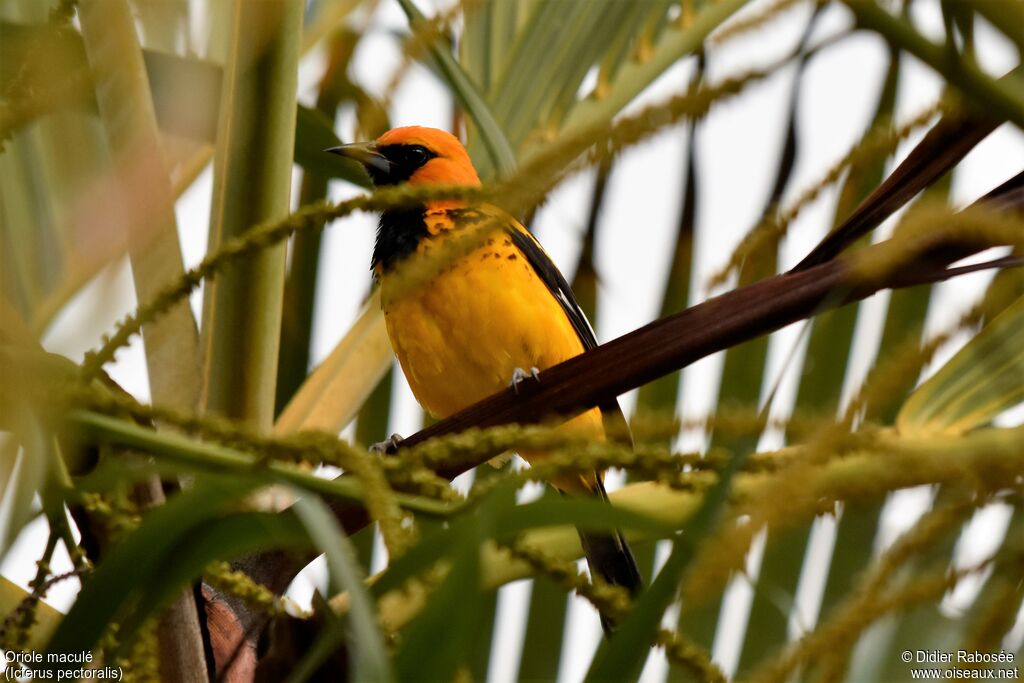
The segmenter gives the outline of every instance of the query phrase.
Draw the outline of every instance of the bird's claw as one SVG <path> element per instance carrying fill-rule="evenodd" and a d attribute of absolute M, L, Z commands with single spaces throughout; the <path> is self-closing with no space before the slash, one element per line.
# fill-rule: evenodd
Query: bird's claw
<path fill-rule="evenodd" d="M 519 387 L 521 383 L 528 379 L 532 379 L 539 383 L 539 370 L 535 367 L 530 367 L 528 372 L 518 367 L 514 369 L 509 385 L 517 395 L 519 392 Z"/>
<path fill-rule="evenodd" d="M 394 454 L 397 450 L 400 443 L 404 440 L 402 436 L 396 433 L 391 435 L 388 439 L 374 444 L 369 447 L 369 452 L 376 455 L 387 455 Z"/>

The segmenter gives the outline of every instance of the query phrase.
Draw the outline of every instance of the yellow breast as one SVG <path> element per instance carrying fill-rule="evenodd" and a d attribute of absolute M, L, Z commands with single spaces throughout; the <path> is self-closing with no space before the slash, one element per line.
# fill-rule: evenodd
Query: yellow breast
<path fill-rule="evenodd" d="M 389 275 L 382 276 L 382 298 L 387 326 L 392 345 L 413 392 L 424 408 L 437 417 L 444 417 L 506 387 L 515 368 L 544 369 L 581 353 L 584 348 L 563 311 L 526 259 L 507 236 L 497 231 L 484 245 L 456 262 L 432 281 L 397 299 L 389 295 Z M 445 239 L 444 234 L 431 240 Z M 428 246 L 423 244 L 417 254 Z"/>

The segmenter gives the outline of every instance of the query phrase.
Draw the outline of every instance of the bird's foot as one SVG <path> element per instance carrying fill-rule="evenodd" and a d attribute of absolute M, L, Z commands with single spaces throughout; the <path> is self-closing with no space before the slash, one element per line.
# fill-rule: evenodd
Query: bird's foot
<path fill-rule="evenodd" d="M 402 436 L 396 433 L 391 435 L 388 439 L 374 444 L 369 447 L 369 452 L 375 455 L 390 455 L 396 453 L 400 443 L 404 440 Z"/>
<path fill-rule="evenodd" d="M 528 372 L 518 367 L 514 369 L 509 385 L 517 395 L 518 394 L 520 385 L 525 381 L 532 378 L 535 381 L 539 383 L 539 370 L 535 367 L 530 367 Z"/>

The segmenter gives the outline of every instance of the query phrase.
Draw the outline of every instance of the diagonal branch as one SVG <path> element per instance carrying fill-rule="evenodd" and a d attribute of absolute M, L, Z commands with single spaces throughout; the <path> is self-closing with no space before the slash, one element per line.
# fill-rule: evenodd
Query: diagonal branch
<path fill-rule="evenodd" d="M 668 317 L 656 321 L 542 372 L 538 382 L 499 392 L 403 440 L 399 448 L 411 448 L 437 436 L 459 432 L 472 427 L 485 427 L 512 423 L 533 424 L 555 415 L 571 415 L 606 401 L 711 354 L 821 312 L 865 298 L 883 289 L 900 288 L 945 280 L 963 273 L 963 268 L 948 269 L 950 264 L 984 250 L 987 245 L 952 240 L 935 246 L 902 265 L 872 279 L 866 279 L 844 260 L 834 260 L 802 270 L 778 275 L 729 292 Z M 1024 172 L 990 193 L 979 202 L 1020 207 Z M 442 476 L 453 477 L 479 463 L 467 462 L 439 471 Z M 867 247 L 860 255 L 867 263 L 884 246 Z M 996 261 L 993 266 L 1016 265 L 1016 261 Z"/>

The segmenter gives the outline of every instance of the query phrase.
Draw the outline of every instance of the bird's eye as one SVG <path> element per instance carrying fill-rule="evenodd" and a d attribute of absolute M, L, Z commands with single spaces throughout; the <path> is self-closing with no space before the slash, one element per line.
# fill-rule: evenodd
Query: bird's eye
<path fill-rule="evenodd" d="M 430 153 L 425 147 L 418 145 L 413 145 L 408 147 L 405 151 L 408 163 L 411 167 L 416 168 L 426 163 L 430 157 Z"/>

